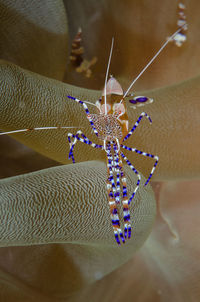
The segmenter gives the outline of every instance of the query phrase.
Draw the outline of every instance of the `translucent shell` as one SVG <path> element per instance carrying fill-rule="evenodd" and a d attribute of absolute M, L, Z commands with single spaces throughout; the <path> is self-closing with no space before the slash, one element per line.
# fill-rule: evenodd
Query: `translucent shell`
<path fill-rule="evenodd" d="M 121 86 L 117 80 L 113 77 L 110 77 L 110 78 L 107 83 L 106 86 L 106 90 L 104 87 L 102 94 L 102 96 L 105 96 L 105 92 L 107 96 L 108 95 L 114 94 L 123 96 L 123 91 Z"/>

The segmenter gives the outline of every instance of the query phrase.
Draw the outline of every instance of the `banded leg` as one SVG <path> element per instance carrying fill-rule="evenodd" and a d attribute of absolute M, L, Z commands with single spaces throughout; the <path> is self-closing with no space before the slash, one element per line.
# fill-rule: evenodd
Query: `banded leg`
<path fill-rule="evenodd" d="M 117 208 L 116 199 L 115 195 L 116 191 L 115 183 L 113 175 L 113 160 L 111 152 L 110 146 L 107 146 L 106 155 L 107 153 L 107 168 L 108 176 L 107 183 L 108 197 L 110 209 L 110 213 L 116 242 L 120 245 L 120 237 L 123 243 L 125 243 L 125 240 L 122 231 L 120 227 L 120 223 Z"/>
<path fill-rule="evenodd" d="M 127 233 L 128 235 L 128 239 L 132 238 L 131 237 L 131 229 L 130 216 L 129 205 L 127 195 L 126 184 L 126 180 L 125 175 L 122 179 L 123 190 L 123 194 L 122 203 L 123 207 L 124 223 L 124 234 L 125 240 L 127 237 Z"/>
<path fill-rule="evenodd" d="M 131 231 L 130 214 L 129 207 L 128 203 L 127 190 L 126 178 L 123 169 L 121 156 L 118 151 L 118 159 L 119 157 L 118 165 L 120 172 L 121 170 L 120 178 L 121 176 L 122 188 L 122 203 L 123 207 L 124 225 L 124 234 L 125 240 L 127 237 L 127 233 L 128 235 L 128 239 L 130 239 L 131 235 Z"/>
<path fill-rule="evenodd" d="M 67 96 L 68 98 L 73 100 L 77 102 L 78 103 L 82 104 L 86 113 L 87 117 L 94 132 L 97 136 L 98 138 L 98 132 L 94 126 L 94 124 L 91 118 L 89 110 L 85 102 L 82 101 L 76 98 L 71 96 Z"/>
<path fill-rule="evenodd" d="M 77 137 L 70 133 L 68 133 L 68 140 L 70 148 L 69 155 L 68 154 L 68 159 L 69 159 L 71 158 L 73 163 L 75 163 L 74 155 L 73 154 L 73 150 L 75 145 L 77 141 Z M 72 137 L 74 138 L 73 143 L 72 141 Z"/>
<path fill-rule="evenodd" d="M 140 174 L 138 172 L 127 158 L 121 151 L 121 155 L 124 160 L 125 160 L 129 167 L 133 170 L 136 175 L 137 175 L 138 179 L 135 190 L 134 191 L 128 201 L 128 206 L 134 197 L 138 189 L 140 184 L 141 178 Z"/>
<path fill-rule="evenodd" d="M 75 163 L 75 161 L 73 153 L 74 145 L 76 144 L 77 140 L 81 142 L 89 145 L 94 148 L 98 148 L 103 149 L 103 146 L 101 145 L 96 144 L 91 141 L 83 134 L 81 130 L 79 130 L 75 135 L 71 133 L 68 133 L 68 141 L 70 145 L 69 157 L 68 157 L 69 159 L 72 158 L 72 162 Z M 74 138 L 74 140 L 72 143 L 72 138 Z M 83 137 L 79 137 L 80 134 Z"/>
<path fill-rule="evenodd" d="M 116 174 L 116 191 L 115 193 L 116 203 L 120 203 L 120 175 L 119 156 L 119 152 L 117 148 L 117 146 L 115 143 L 113 146 L 114 151 L 113 162 L 113 170 Z"/>
<path fill-rule="evenodd" d="M 121 143 L 120 147 L 125 149 L 129 151 L 136 152 L 137 154 L 141 154 L 141 155 L 155 159 L 155 162 L 148 178 L 144 185 L 145 187 L 149 182 L 150 180 L 153 175 L 153 173 L 154 173 L 159 160 L 159 157 L 145 152 L 139 150 L 135 148 L 131 148 L 126 146 L 122 144 Z"/>
<path fill-rule="evenodd" d="M 127 140 L 132 134 L 139 124 L 141 120 L 144 116 L 148 118 L 151 124 L 152 122 L 152 121 L 149 115 L 148 115 L 144 112 L 142 112 L 138 119 L 132 128 L 129 132 L 124 138 L 123 141 Z"/>

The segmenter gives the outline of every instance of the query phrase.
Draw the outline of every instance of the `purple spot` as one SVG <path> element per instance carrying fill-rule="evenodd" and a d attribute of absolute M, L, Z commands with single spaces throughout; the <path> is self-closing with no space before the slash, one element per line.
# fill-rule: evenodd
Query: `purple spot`
<path fill-rule="evenodd" d="M 137 104 L 138 102 L 141 103 L 145 102 L 149 99 L 147 97 L 143 96 L 139 97 L 135 97 L 134 99 L 128 101 L 133 104 Z"/>
<path fill-rule="evenodd" d="M 137 102 L 145 102 L 149 99 L 146 97 L 138 97 L 136 98 Z"/>
<path fill-rule="evenodd" d="M 137 102 L 137 101 L 133 99 L 128 101 L 131 103 L 134 104 L 138 103 Z"/>

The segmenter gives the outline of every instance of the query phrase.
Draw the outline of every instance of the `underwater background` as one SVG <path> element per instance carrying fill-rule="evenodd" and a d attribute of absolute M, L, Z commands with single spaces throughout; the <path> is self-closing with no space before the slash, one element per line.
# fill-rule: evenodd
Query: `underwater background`
<path fill-rule="evenodd" d="M 200 259 L 199 221 L 200 171 L 199 139 L 200 131 L 200 77 L 199 73 L 200 59 L 199 13 L 200 4 L 197 0 L 185 1 L 188 26 L 187 41 L 180 49 L 171 42 L 133 87 L 138 95 L 146 95 L 154 99 L 154 103 L 144 107 L 153 122 L 151 126 L 145 121 L 130 140 L 129 145 L 159 156 L 160 162 L 150 186 L 140 188 L 131 209 L 133 232 L 132 239 L 120 248 L 114 242 L 105 187 L 106 173 L 105 154 L 82 144 L 77 144 L 75 154 L 77 164 L 73 165 L 68 158 L 69 147 L 66 130 L 33 132 L 0 137 L 0 287 L 0 301 L 114 301 L 178 301 L 199 301 Z M 166 40 L 177 28 L 177 1 L 130 0 L 124 1 L 117 0 L 29 1 L 16 1 L 0 0 L 0 129 L 5 131 L 35 127 L 56 126 L 70 126 L 83 127 L 85 133 L 97 143 L 82 108 L 66 99 L 66 94 L 94 103 L 101 96 L 112 36 L 115 40 L 110 72 L 120 83 L 125 91 L 131 82 Z M 81 43 L 83 49 L 81 70 L 70 61 L 73 39 L 82 28 Z M 143 184 L 152 166 L 150 161 L 130 153 L 129 158 L 143 175 Z M 144 108 L 133 109 L 127 104 L 129 122 L 132 126 Z M 125 168 L 130 193 L 134 190 L 136 178 L 129 169 Z"/>

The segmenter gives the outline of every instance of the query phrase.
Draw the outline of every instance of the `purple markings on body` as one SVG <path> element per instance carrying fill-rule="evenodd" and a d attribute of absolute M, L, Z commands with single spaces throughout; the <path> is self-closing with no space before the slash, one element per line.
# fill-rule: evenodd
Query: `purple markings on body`
<path fill-rule="evenodd" d="M 142 97 L 136 97 L 133 99 L 129 100 L 129 102 L 133 104 L 142 103 L 146 102 L 149 98 L 144 96 Z"/>

